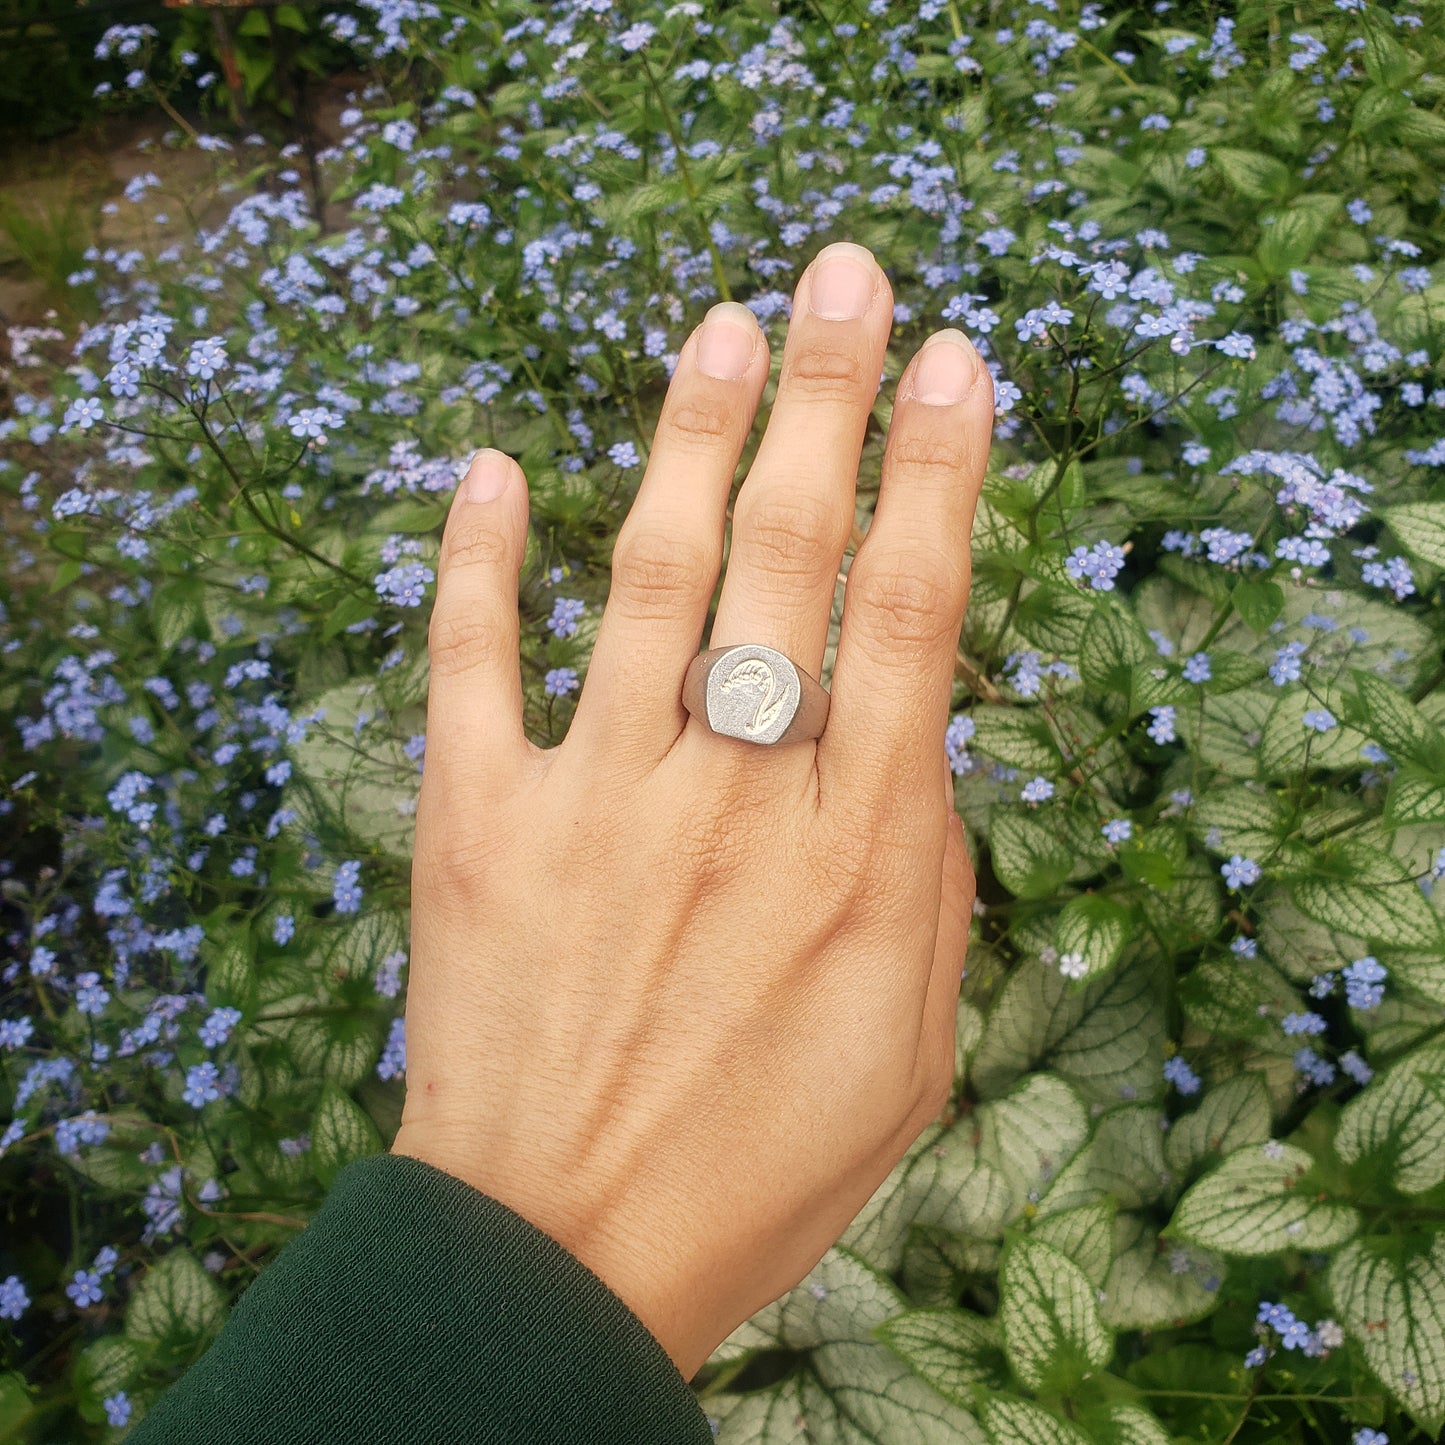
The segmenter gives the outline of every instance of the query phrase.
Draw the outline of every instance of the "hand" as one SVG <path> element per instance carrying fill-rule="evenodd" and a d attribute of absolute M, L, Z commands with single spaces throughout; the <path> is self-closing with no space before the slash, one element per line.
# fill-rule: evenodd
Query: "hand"
<path fill-rule="evenodd" d="M 497 451 L 478 453 L 448 515 L 431 626 L 428 746 L 416 825 L 406 1107 L 395 1145 L 503 1202 L 579 1257 L 631 1307 L 689 1379 L 739 1323 L 798 1283 L 850 1223 L 951 1094 L 957 1000 L 974 890 L 944 751 L 957 644 L 969 586 L 970 529 L 990 443 L 994 393 L 988 371 L 960 332 L 931 336 L 899 381 L 875 517 L 849 572 L 826 731 L 818 741 L 762 746 L 717 735 L 683 708 L 680 695 L 719 574 L 730 485 L 770 370 L 768 344 L 746 307 L 717 307 L 682 348 L 638 495 L 616 541 L 610 593 L 575 718 L 562 745 L 540 750 L 523 733 L 516 586 L 528 523 L 527 484 L 516 464 Z M 771 420 L 735 507 L 729 564 L 709 644 L 767 643 L 819 676 L 839 569 L 854 515 L 855 476 L 893 319 L 891 287 L 869 252 L 843 242 L 815 259 L 798 286 Z"/>

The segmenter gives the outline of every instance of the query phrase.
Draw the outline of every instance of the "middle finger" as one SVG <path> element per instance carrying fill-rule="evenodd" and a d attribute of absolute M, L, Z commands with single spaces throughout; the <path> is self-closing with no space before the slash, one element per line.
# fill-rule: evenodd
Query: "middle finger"
<path fill-rule="evenodd" d="M 837 242 L 821 251 L 800 281 L 786 340 L 777 394 L 763 440 L 734 508 L 731 546 L 709 647 L 762 643 L 783 652 L 816 679 L 821 671 L 840 563 L 854 519 L 856 478 L 867 422 L 879 388 L 893 311 L 891 286 L 870 252 L 854 243 Z"/>

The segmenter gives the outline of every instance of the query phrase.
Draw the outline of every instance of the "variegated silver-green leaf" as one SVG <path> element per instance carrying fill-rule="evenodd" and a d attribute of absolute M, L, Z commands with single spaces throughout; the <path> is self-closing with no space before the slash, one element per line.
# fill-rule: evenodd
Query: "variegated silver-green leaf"
<path fill-rule="evenodd" d="M 1361 732 L 1344 722 L 1323 734 L 1304 724 L 1305 713 L 1324 705 L 1339 718 L 1344 710 L 1341 689 L 1322 683 L 1311 690 L 1287 689 L 1278 695 L 1275 706 L 1265 724 L 1257 753 L 1259 776 L 1272 779 L 1287 779 L 1305 770 L 1347 767 L 1358 762 L 1361 748 L 1370 740 Z"/>
<path fill-rule="evenodd" d="M 1336 1204 L 1298 1186 L 1313 1163 L 1310 1155 L 1296 1147 L 1272 1141 L 1261 1145 L 1251 1144 L 1226 1157 L 1222 1163 L 1195 1183 L 1180 1201 L 1169 1227 L 1171 1234 L 1223 1253 L 1242 1256 L 1262 1256 L 1290 1249 L 1327 1249 L 1351 1239 L 1359 1227 L 1359 1213 L 1349 1205 Z"/>
<path fill-rule="evenodd" d="M 1093 1445 L 1088 1437 L 1071 1424 L 1050 1413 L 1041 1406 L 1026 1400 L 1000 1397 L 989 1401 L 983 1408 L 982 1419 L 990 1445 Z"/>
<path fill-rule="evenodd" d="M 410 856 L 415 832 L 415 807 L 419 778 L 417 766 L 403 751 L 406 733 L 401 727 L 375 727 L 358 744 L 355 725 L 384 708 L 383 689 L 374 678 L 342 682 L 296 711 L 309 714 L 324 708 L 325 718 L 309 725 L 305 738 L 290 747 L 295 769 L 282 800 L 306 812 L 308 789 L 351 831 L 396 857 Z"/>
<path fill-rule="evenodd" d="M 1402 865 L 1397 871 L 1398 882 L 1387 885 L 1316 878 L 1303 880 L 1293 886 L 1293 899 L 1301 911 L 1339 935 L 1371 943 L 1414 949 L 1440 944 L 1440 919 Z"/>
<path fill-rule="evenodd" d="M 1054 947 L 1060 958 L 1070 957 L 1079 961 L 1071 982 L 1106 974 L 1117 962 L 1132 931 L 1130 911 L 1106 896 L 1086 893 L 1070 899 L 1059 913 Z"/>
<path fill-rule="evenodd" d="M 329 1187 L 337 1172 L 349 1162 L 384 1150 L 383 1142 L 372 1118 L 343 1090 L 329 1083 L 323 1088 L 312 1127 L 311 1163 L 321 1183 Z"/>
<path fill-rule="evenodd" d="M 1160 1199 L 1170 1181 L 1163 1154 L 1165 1116 L 1152 1104 L 1121 1106 L 1099 1118 L 1089 1142 L 1060 1174 L 1039 1205 L 1043 1213 L 1072 1209 L 1107 1197 L 1120 1207 L 1133 1209 Z"/>
<path fill-rule="evenodd" d="M 1012 970 L 989 1013 L 984 1034 L 971 1059 L 969 1076 L 975 1090 L 985 1098 L 1001 1093 L 1025 1071 L 1047 1067 L 1074 1086 L 1089 1102 L 1112 1103 L 1130 1096 L 1148 1097 L 1158 1091 L 1167 1033 L 1164 1000 L 1165 972 L 1151 950 L 1139 948 L 1111 973 L 1078 989 L 1055 968 L 1031 959 Z"/>
<path fill-rule="evenodd" d="M 1429 1436 L 1437 1434 L 1445 1424 L 1445 1234 L 1422 1236 L 1372 1238 L 1355 1242 L 1339 1252 L 1330 1266 L 1328 1282 L 1339 1320 L 1362 1349 L 1369 1367 Z"/>
<path fill-rule="evenodd" d="M 901 1265 L 903 1289 L 910 1301 L 917 1307 L 940 1307 L 956 1303 L 965 1277 L 974 1274 L 992 1275 L 996 1273 L 1002 1245 L 997 1241 L 967 1239 L 933 1227 L 917 1226 L 909 1231 Z"/>
<path fill-rule="evenodd" d="M 1208 1090 L 1197 1108 L 1175 1121 L 1164 1139 L 1165 1163 L 1179 1185 L 1185 1182 L 1207 1162 L 1215 1160 L 1253 1143 L 1262 1143 L 1271 1136 L 1272 1116 L 1267 1088 L 1262 1077 L 1252 1073 L 1235 1076 Z"/>
<path fill-rule="evenodd" d="M 126 1314 L 125 1335 L 140 1344 L 192 1347 L 219 1329 L 227 1309 L 220 1288 L 193 1255 L 184 1249 L 175 1249 L 147 1270 L 129 1303 Z"/>
<path fill-rule="evenodd" d="M 1006 1250 L 1000 1274 L 1000 1318 L 1005 1351 L 1016 1376 L 1030 1389 L 1071 1389 L 1090 1374 L 1107 1365 L 1113 1354 L 1113 1336 L 1100 1319 L 1094 1286 L 1079 1266 L 1057 1249 L 1033 1236 L 1019 1238 Z"/>
<path fill-rule="evenodd" d="M 1419 1049 L 1375 1079 L 1342 1110 L 1333 1145 L 1344 1163 L 1368 1162 L 1375 1174 L 1405 1195 L 1422 1194 L 1445 1181 L 1445 1098 L 1432 1084 L 1432 1078 L 1445 1072 L 1445 1043 Z"/>
<path fill-rule="evenodd" d="M 1096 1415 L 1087 1418 L 1091 1437 L 1096 1445 L 1171 1445 L 1171 1436 L 1158 1419 L 1147 1409 L 1142 1406 L 1115 1402 Z"/>
<path fill-rule="evenodd" d="M 957 1235 L 983 1239 L 1001 1238 L 1012 1207 L 1013 1196 L 1009 1183 L 998 1169 L 983 1160 L 970 1137 L 971 1129 L 961 1124 L 949 1130 L 935 1126 L 925 1129 L 838 1241 L 878 1269 L 890 1273 L 899 1267 L 910 1228 L 917 1225 L 941 1227 Z"/>
<path fill-rule="evenodd" d="M 956 1307 L 909 1310 L 875 1327 L 874 1335 L 912 1370 L 952 1402 L 965 1408 L 973 1408 L 976 1384 L 999 1390 L 1008 1382 L 998 1323 Z"/>
<path fill-rule="evenodd" d="M 834 1245 L 799 1284 L 739 1325 L 710 1357 L 715 1361 L 733 1359 L 752 1350 L 768 1348 L 810 1349 L 824 1343 L 871 1340 L 874 1327 L 907 1308 L 907 1301 L 891 1280 L 848 1249 Z"/>
<path fill-rule="evenodd" d="M 1153 1227 L 1137 1215 L 1120 1213 L 1114 1225 L 1114 1258 L 1106 1278 L 1100 1312 L 1105 1323 L 1116 1329 L 1176 1328 L 1210 1314 L 1216 1306 L 1227 1269 L 1223 1260 L 1209 1251 L 1160 1239 Z"/>
<path fill-rule="evenodd" d="M 979 1106 L 974 1117 L 979 1139 L 979 1157 L 1003 1178 L 1011 1194 L 1007 1219 L 1014 1219 L 1028 1206 L 1037 1204 L 1059 1172 L 1083 1145 L 1089 1132 L 1086 1108 L 1073 1089 L 1056 1076 L 1034 1075 L 1005 1097 Z"/>
<path fill-rule="evenodd" d="M 1030 1236 L 1049 1244 L 1071 1259 L 1083 1272 L 1094 1286 L 1103 1287 L 1111 1261 L 1116 1207 L 1113 1199 L 1103 1199 L 1096 1202 L 1057 1213 L 1039 1214 L 1031 1223 Z"/>
<path fill-rule="evenodd" d="M 1201 843 L 1212 852 L 1226 856 L 1236 853 L 1257 858 L 1267 855 L 1284 836 L 1288 828 L 1289 810 L 1274 792 L 1257 786 L 1236 785 L 1210 789 L 1197 799 L 1189 815 L 1190 830 Z"/>
<path fill-rule="evenodd" d="M 910 1445 L 987 1445 L 987 1437 L 975 1418 L 932 1388 L 881 1344 L 850 1341 L 823 1345 L 811 1352 L 802 1367 L 775 1388 L 708 1400 L 703 1407 L 719 1422 L 717 1445 L 888 1445 L 906 1441 Z"/>

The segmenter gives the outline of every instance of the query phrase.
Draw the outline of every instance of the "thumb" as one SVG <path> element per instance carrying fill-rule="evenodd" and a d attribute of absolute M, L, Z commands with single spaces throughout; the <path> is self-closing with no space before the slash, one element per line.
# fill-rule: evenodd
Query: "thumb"
<path fill-rule="evenodd" d="M 921 1062 L 933 1061 L 929 1077 L 952 1077 L 954 1070 L 957 1007 L 975 900 L 975 879 L 965 844 L 962 821 L 953 805 L 953 776 L 950 768 L 947 778 L 948 813 L 936 947 L 925 1002 L 920 1041 Z"/>

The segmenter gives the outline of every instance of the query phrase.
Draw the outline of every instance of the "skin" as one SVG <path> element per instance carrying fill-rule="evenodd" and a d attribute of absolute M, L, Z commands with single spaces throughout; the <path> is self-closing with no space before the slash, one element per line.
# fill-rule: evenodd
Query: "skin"
<path fill-rule="evenodd" d="M 428 752 L 415 826 L 407 1100 L 394 1147 L 474 1185 L 552 1236 L 606 1282 L 658 1339 L 687 1379 L 739 1324 L 805 1277 L 948 1102 L 953 1077 L 955 1021 L 974 887 L 944 752 L 955 658 L 969 585 L 969 536 L 991 438 L 994 389 L 976 351 L 958 331 L 930 337 L 899 381 L 874 520 L 851 566 L 823 736 L 765 747 L 711 733 L 680 701 L 723 561 L 726 506 L 743 447 L 769 375 L 769 343 L 743 308 L 752 357 L 738 380 L 705 375 L 698 348 L 713 314 L 682 348 L 641 488 L 616 541 L 611 589 L 580 701 L 565 742 L 541 750 L 524 735 L 516 590 L 528 522 L 527 485 L 519 467 L 497 451 L 479 453 L 448 514 L 430 633 Z M 820 674 L 839 566 L 854 515 L 855 477 L 893 318 L 891 286 L 873 256 L 839 244 L 865 272 L 866 313 L 830 320 L 809 310 L 829 246 L 800 278 L 782 361 L 777 401 L 734 510 L 732 550 L 708 646 L 761 641 Z M 960 400 L 929 405 L 923 359 L 958 381 Z M 468 482 L 501 468 L 501 496 L 467 501 Z"/>

